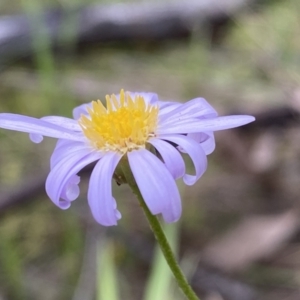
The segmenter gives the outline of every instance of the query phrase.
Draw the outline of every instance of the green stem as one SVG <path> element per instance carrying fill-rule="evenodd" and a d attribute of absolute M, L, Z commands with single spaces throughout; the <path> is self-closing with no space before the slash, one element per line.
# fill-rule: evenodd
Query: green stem
<path fill-rule="evenodd" d="M 122 170 L 127 182 L 137 197 L 141 206 L 142 207 L 157 241 L 159 244 L 165 258 L 179 286 L 187 299 L 192 300 L 199 300 L 199 299 L 189 284 L 185 276 L 180 268 L 178 263 L 168 242 L 160 224 L 156 216 L 151 213 L 144 200 L 136 183 L 129 166 L 127 159 L 123 159 L 121 166 Z"/>

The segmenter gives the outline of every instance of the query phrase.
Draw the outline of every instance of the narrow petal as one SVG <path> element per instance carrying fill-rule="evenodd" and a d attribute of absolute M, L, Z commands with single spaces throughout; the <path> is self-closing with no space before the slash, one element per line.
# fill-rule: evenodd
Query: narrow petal
<path fill-rule="evenodd" d="M 161 122 L 169 122 L 172 120 L 176 120 L 176 121 L 185 119 L 186 118 L 201 118 L 205 117 L 208 118 L 215 117 L 218 115 L 217 113 L 211 105 L 209 105 L 207 101 L 203 98 L 196 98 L 194 99 L 189 101 L 179 106 L 175 109 L 171 111 L 167 114 L 164 114 L 160 119 Z"/>
<path fill-rule="evenodd" d="M 77 120 L 81 117 L 82 114 L 87 115 L 88 113 L 87 108 L 90 107 L 91 107 L 91 103 L 87 104 L 83 104 L 74 108 L 73 111 L 73 117 L 76 121 Z"/>
<path fill-rule="evenodd" d="M 200 143 L 206 155 L 208 155 L 212 153 L 214 151 L 215 147 L 215 142 L 214 133 L 212 132 L 202 132 L 198 133 L 190 133 L 186 135 L 191 138 L 197 142 Z"/>
<path fill-rule="evenodd" d="M 159 106 L 159 120 L 164 120 L 164 116 L 173 111 L 178 107 L 182 105 L 182 103 L 174 102 L 170 102 L 160 101 L 158 102 Z"/>
<path fill-rule="evenodd" d="M 131 170 L 141 193 L 151 213 L 155 215 L 162 212 L 166 222 L 174 222 L 178 220 L 181 214 L 181 202 L 179 192 L 174 179 L 163 163 L 149 151 L 144 149 L 131 151 L 127 154 Z"/>
<path fill-rule="evenodd" d="M 165 164 L 165 165 L 175 180 L 176 179 L 181 178 L 185 173 L 185 166 L 184 161 L 181 155 L 178 150 L 167 142 L 164 141 L 156 138 L 154 138 L 149 140 L 150 145 L 151 144 L 157 149 L 161 156 Z"/>
<path fill-rule="evenodd" d="M 157 101 L 158 103 L 158 95 L 156 93 L 138 92 L 125 92 L 127 93 L 131 94 L 130 95 L 133 99 L 137 96 L 142 96 L 146 102 L 147 103 L 154 105 Z M 119 95 L 117 95 L 117 99 L 119 99 Z"/>
<path fill-rule="evenodd" d="M 79 182 L 80 184 L 80 177 L 77 175 L 75 175 L 71 177 L 65 185 L 63 189 L 61 194 L 61 198 L 69 202 L 73 201 L 78 198 L 78 197 L 80 193 Z"/>
<path fill-rule="evenodd" d="M 171 134 L 199 132 L 203 132 L 223 130 L 238 127 L 249 123 L 254 121 L 255 119 L 254 117 L 246 115 L 236 115 L 232 116 L 226 116 L 214 118 L 204 119 L 196 119 L 194 118 L 190 119 L 186 119 L 182 121 L 174 121 L 166 123 L 159 124 L 157 131 L 157 134 Z"/>
<path fill-rule="evenodd" d="M 74 141 L 71 141 L 62 139 L 58 139 L 56 144 L 55 149 L 56 150 L 66 145 L 72 144 Z"/>
<path fill-rule="evenodd" d="M 88 194 L 88 201 L 93 215 L 97 222 L 105 226 L 109 226 L 116 225 L 118 220 L 122 217 L 119 212 L 116 208 L 116 202 L 112 195 L 112 177 L 116 167 L 120 160 L 122 156 L 118 153 L 110 152 L 105 154 L 102 158 L 96 165 L 91 175 L 90 180 Z"/>
<path fill-rule="evenodd" d="M 70 130 L 75 131 L 81 132 L 82 131 L 80 126 L 79 126 L 78 122 L 72 119 L 67 118 L 58 116 L 45 116 L 47 117 L 42 117 L 41 120 L 46 121 L 50 123 L 58 125 Z M 31 141 L 35 143 L 41 143 L 43 140 L 43 135 L 32 133 L 30 133 L 29 136 Z"/>
<path fill-rule="evenodd" d="M 182 105 L 183 104 L 179 102 L 165 101 L 159 101 L 158 103 L 160 110 L 161 111 L 168 112 Z"/>
<path fill-rule="evenodd" d="M 178 221 L 181 215 L 182 211 L 182 206 L 180 196 L 179 194 L 179 197 L 177 197 L 171 201 L 167 207 L 162 211 L 162 215 L 165 222 L 168 223 L 172 223 Z"/>
<path fill-rule="evenodd" d="M 32 133 L 30 133 L 29 136 L 30 140 L 35 143 L 37 143 L 37 144 L 42 142 L 43 140 L 43 135 Z"/>
<path fill-rule="evenodd" d="M 77 133 L 63 127 L 38 119 L 22 115 L 5 113 L 0 113 L 0 128 L 24 132 L 56 138 L 68 139 L 71 140 L 82 141 L 83 137 Z"/>
<path fill-rule="evenodd" d="M 78 151 L 79 151 L 84 148 L 84 149 L 88 149 L 90 147 L 87 145 L 85 145 L 81 142 L 72 141 L 68 140 L 58 140 L 57 144 L 51 156 L 50 161 L 50 168 L 53 169 L 55 165 L 65 158 L 67 153 L 67 155 L 70 155 Z M 92 149 L 90 149 L 90 152 L 92 152 Z"/>
<path fill-rule="evenodd" d="M 51 171 L 55 166 L 57 164 L 66 157 L 66 153 L 70 154 L 75 151 L 82 148 L 82 143 L 68 140 L 58 140 L 55 148 L 52 154 L 50 161 L 50 165 Z M 67 201 L 73 201 L 78 198 L 80 191 L 79 186 L 78 186 L 80 182 L 80 177 L 76 175 L 71 176 L 69 179 L 62 190 L 60 198 L 61 198 Z"/>
<path fill-rule="evenodd" d="M 76 120 L 64 117 L 58 116 L 45 116 L 47 117 L 42 117 L 41 120 L 57 125 L 65 128 L 74 131 L 82 132 L 81 128 L 79 124 Z"/>
<path fill-rule="evenodd" d="M 166 134 L 184 134 L 197 132 L 204 131 L 199 128 L 199 124 L 200 120 L 195 118 L 190 118 L 192 119 L 177 120 L 173 120 L 170 122 L 159 122 L 156 132 L 157 135 Z"/>
<path fill-rule="evenodd" d="M 63 195 L 64 191 L 66 191 L 66 187 L 70 185 L 70 181 L 74 180 L 74 177 L 82 168 L 98 159 L 100 159 L 103 154 L 98 152 L 91 152 L 90 149 L 82 145 L 82 148 L 70 153 L 71 154 L 66 153 L 65 157 L 58 162 L 57 163 L 50 172 L 47 178 L 46 183 L 46 191 L 51 200 L 59 207 L 63 209 L 67 209 L 70 205 L 70 201 L 66 201 L 65 199 L 61 199 Z"/>
<path fill-rule="evenodd" d="M 176 144 L 186 152 L 190 157 L 194 165 L 195 171 L 195 176 L 187 174 L 186 173 L 183 177 L 183 181 L 188 185 L 193 185 L 203 174 L 206 170 L 207 166 L 207 158 L 200 144 L 195 141 L 192 139 L 185 136 L 179 135 L 168 135 L 166 136 L 160 136 L 161 139 L 166 140 L 172 142 Z"/>
<path fill-rule="evenodd" d="M 226 116 L 210 119 L 201 120 L 199 126 L 200 126 L 200 130 L 198 131 L 213 131 L 224 130 L 241 126 L 245 125 L 254 121 L 256 120 L 253 116 L 245 115 L 232 115 L 230 116 Z"/>

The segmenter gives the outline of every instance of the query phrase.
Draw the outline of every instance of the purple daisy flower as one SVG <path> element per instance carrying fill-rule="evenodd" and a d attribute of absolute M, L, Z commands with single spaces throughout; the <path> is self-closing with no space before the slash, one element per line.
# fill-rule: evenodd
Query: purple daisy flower
<path fill-rule="evenodd" d="M 214 131 L 238 127 L 254 121 L 254 117 L 243 115 L 218 117 L 217 112 L 202 98 L 196 98 L 185 103 L 167 102 L 159 101 L 157 95 L 152 93 L 134 93 L 122 91 L 119 95 L 106 96 L 106 108 L 99 100 L 79 106 L 73 110 L 74 119 L 56 116 L 50 116 L 39 119 L 21 115 L 5 113 L 0 113 L 0 127 L 7 129 L 30 133 L 31 140 L 37 143 L 42 141 L 44 136 L 59 138 L 50 162 L 51 169 L 46 182 L 46 191 L 51 200 L 60 208 L 67 209 L 79 195 L 79 171 L 92 162 L 97 162 L 91 174 L 88 192 L 88 201 L 93 215 L 97 222 L 105 226 L 116 225 L 121 216 L 115 200 L 112 195 L 112 178 L 122 157 L 126 155 L 133 175 L 144 199 L 151 213 L 155 215 L 161 214 L 166 222 L 175 222 L 181 217 L 181 201 L 175 180 L 181 178 L 188 185 L 193 185 L 202 175 L 205 171 L 207 166 L 207 156 L 215 149 Z M 191 159 L 194 165 L 195 175 L 186 174 L 185 165 L 181 153 L 186 153 Z M 155 148 L 158 155 L 153 154 L 150 148 Z"/>

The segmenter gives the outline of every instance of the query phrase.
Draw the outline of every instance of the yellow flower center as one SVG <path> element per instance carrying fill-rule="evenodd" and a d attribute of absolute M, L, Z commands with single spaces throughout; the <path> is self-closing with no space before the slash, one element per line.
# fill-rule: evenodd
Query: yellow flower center
<path fill-rule="evenodd" d="M 142 96 L 138 95 L 132 98 L 129 93 L 126 93 L 121 89 L 119 101 L 114 94 L 110 96 L 106 95 L 106 109 L 103 105 L 100 100 L 92 102 L 92 107 L 88 109 L 88 116 L 84 115 L 79 119 L 79 123 L 85 135 L 96 149 L 103 151 L 117 151 L 123 153 L 123 154 L 134 149 L 145 148 L 145 145 L 149 138 L 154 136 L 157 126 L 159 108 L 146 102 Z"/>

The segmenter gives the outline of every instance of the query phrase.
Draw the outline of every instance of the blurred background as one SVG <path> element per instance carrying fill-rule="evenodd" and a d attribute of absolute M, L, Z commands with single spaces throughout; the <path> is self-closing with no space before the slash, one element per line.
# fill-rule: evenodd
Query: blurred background
<path fill-rule="evenodd" d="M 185 101 L 201 96 L 206 98 L 221 114 L 248 114 L 256 116 L 257 122 L 241 128 L 216 133 L 217 148 L 209 157 L 208 171 L 193 187 L 184 187 L 179 182 L 183 203 L 183 213 L 181 221 L 165 228 L 178 254 L 179 260 L 193 287 L 203 300 L 300 300 L 300 221 L 299 217 L 300 147 L 300 75 L 300 2 L 296 0 L 199 0 L 129 1 L 11 0 L 0 2 L 0 111 L 24 114 L 36 117 L 47 115 L 61 115 L 71 117 L 73 107 L 92 100 L 104 99 L 105 95 L 125 90 L 156 92 L 162 100 Z M 0 130 L 0 300 L 40 299 L 47 300 L 61 299 L 84 300 L 147 299 L 152 300 L 183 299 L 168 270 L 155 253 L 155 242 L 146 220 L 135 198 L 126 186 L 112 186 L 122 217 L 118 226 L 111 228 L 100 227 L 92 218 L 86 199 L 89 170 L 82 171 L 81 194 L 68 211 L 60 211 L 45 195 L 44 185 L 49 167 L 49 158 L 56 141 L 49 139 L 38 145 L 31 143 L 26 134 Z"/>

